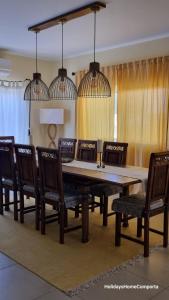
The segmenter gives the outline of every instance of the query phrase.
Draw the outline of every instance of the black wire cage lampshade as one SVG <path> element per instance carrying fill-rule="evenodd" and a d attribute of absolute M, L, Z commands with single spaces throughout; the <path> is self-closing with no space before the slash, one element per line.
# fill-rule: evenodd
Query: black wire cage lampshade
<path fill-rule="evenodd" d="M 33 80 L 29 80 L 29 82 L 25 90 L 24 95 L 24 100 L 33 101 L 46 101 L 50 100 L 49 97 L 49 93 L 47 85 L 43 82 L 41 78 L 41 74 L 37 71 L 37 33 L 39 32 L 36 32 L 36 72 L 34 73 L 33 74 Z"/>
<path fill-rule="evenodd" d="M 71 79 L 67 76 L 67 71 L 64 67 L 63 69 L 63 27 L 64 21 L 61 22 L 62 26 L 62 69 L 61 67 L 58 71 L 58 76 L 54 79 L 50 85 L 49 90 L 49 95 L 50 99 L 55 100 L 75 100 L 77 97 L 77 90 L 75 85 Z"/>
<path fill-rule="evenodd" d="M 89 70 L 84 76 L 81 81 L 78 88 L 78 97 L 89 97 L 98 98 L 111 97 L 111 88 L 108 80 L 105 76 L 100 70 L 100 65 L 99 63 L 95 61 L 95 52 L 96 32 L 96 14 L 97 6 L 94 11 L 94 61 L 90 63 Z"/>

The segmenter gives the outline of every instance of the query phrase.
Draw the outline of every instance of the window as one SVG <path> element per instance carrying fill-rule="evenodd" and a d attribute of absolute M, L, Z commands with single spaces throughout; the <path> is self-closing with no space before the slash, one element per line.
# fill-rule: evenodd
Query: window
<path fill-rule="evenodd" d="M 15 136 L 15 141 L 18 143 L 28 143 L 28 103 L 22 99 L 24 99 L 24 94 L 25 86 L 21 84 L 19 85 L 18 83 L 12 82 L 9 83 L 5 81 L 0 81 L 0 134 L 1 136 L 6 135 L 11 136 Z"/>

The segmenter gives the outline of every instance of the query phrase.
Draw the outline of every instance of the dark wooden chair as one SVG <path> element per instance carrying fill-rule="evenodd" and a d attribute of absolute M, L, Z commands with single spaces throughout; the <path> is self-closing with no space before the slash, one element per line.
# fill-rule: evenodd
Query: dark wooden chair
<path fill-rule="evenodd" d="M 4 142 L 11 143 L 14 145 L 15 141 L 15 137 L 13 136 L 0 136 L 0 142 Z M 9 203 L 9 190 L 6 189 L 4 192 L 5 196 L 5 203 Z M 9 209 L 9 205 L 5 205 L 5 211 L 9 211 L 10 207 Z"/>
<path fill-rule="evenodd" d="M 14 203 L 14 220 L 18 220 L 18 208 L 17 191 L 18 187 L 17 186 L 16 167 L 15 168 L 14 156 L 13 145 L 12 143 L 4 142 L 0 142 L 0 214 L 3 214 L 3 207 L 7 207 L 8 209 L 6 210 L 9 210 L 9 205 L 13 205 Z M 13 191 L 14 197 L 14 199 L 11 203 L 10 199 L 9 194 L 10 191 Z M 5 202 L 4 204 L 3 197 L 3 189 L 5 190 Z"/>
<path fill-rule="evenodd" d="M 103 144 L 103 151 L 102 160 L 103 166 L 108 165 L 121 166 L 125 166 L 126 162 L 127 152 L 128 143 L 112 142 L 105 141 Z M 100 212 L 103 213 L 103 226 L 107 226 L 108 222 L 108 217 L 112 216 L 114 213 L 112 212 L 108 213 L 108 197 L 122 192 L 121 188 L 112 184 L 107 184 L 101 183 L 92 187 L 92 194 L 94 197 L 96 196 L 100 198 Z"/>
<path fill-rule="evenodd" d="M 76 144 L 77 140 L 76 139 L 68 138 L 59 138 L 58 143 L 58 149 L 59 149 L 61 154 L 61 158 L 62 162 L 68 162 L 72 161 L 75 157 Z"/>
<path fill-rule="evenodd" d="M 72 190 L 68 185 L 63 186 L 62 173 L 62 168 L 60 151 L 55 149 L 49 149 L 45 148 L 37 147 L 38 159 L 39 164 L 40 186 L 41 212 L 41 233 L 45 235 L 45 224 L 58 220 L 59 220 L 60 234 L 60 243 L 64 243 L 64 233 L 77 229 L 82 228 L 82 242 L 88 242 L 88 224 L 89 220 L 88 211 L 88 203 L 89 195 L 84 195 Z M 67 210 L 76 206 L 82 203 L 82 225 L 75 226 L 71 228 L 67 227 Z M 57 208 L 58 214 L 54 216 L 46 216 L 45 206 L 47 203 Z"/>
<path fill-rule="evenodd" d="M 95 140 L 78 140 L 77 147 L 77 151 L 76 160 L 87 162 L 91 162 L 96 163 L 97 161 L 97 141 Z M 96 181 L 92 180 L 89 180 L 89 179 L 85 181 L 78 178 L 75 178 L 74 180 L 76 187 L 77 185 L 79 189 L 85 193 L 90 193 L 91 189 L 91 187 L 94 187 L 97 183 L 101 182 L 97 180 Z M 94 201 L 94 197 L 93 195 L 91 201 L 89 205 L 89 209 L 93 212 L 96 207 L 100 207 L 100 203 Z M 77 207 L 76 206 L 75 215 L 77 217 L 79 217 L 79 213 L 81 213 L 81 206 Z"/>
<path fill-rule="evenodd" d="M 114 165 L 121 166 L 126 165 L 127 151 L 128 143 L 112 142 L 105 141 L 103 145 L 103 149 L 102 162 L 106 165 Z"/>
<path fill-rule="evenodd" d="M 97 141 L 89 140 L 78 140 L 77 149 L 77 154 L 76 159 L 81 161 L 92 162 L 96 162 L 97 160 Z"/>
<path fill-rule="evenodd" d="M 124 238 L 138 243 L 144 245 L 144 256 L 147 257 L 149 256 L 149 231 L 159 234 L 163 236 L 163 247 L 168 247 L 168 216 L 169 178 L 169 150 L 168 152 L 152 153 L 150 159 L 148 179 L 146 194 L 135 194 L 120 198 L 113 201 L 112 208 L 116 213 L 116 221 L 115 244 L 116 246 L 120 246 L 121 238 Z M 121 222 L 122 214 L 130 215 L 128 216 L 132 217 L 137 218 L 137 237 L 142 237 L 142 229 L 144 229 L 144 239 L 143 241 L 139 239 L 129 236 L 125 234 L 121 233 Z M 150 228 L 149 223 L 150 217 L 157 215 L 163 213 L 164 218 L 163 227 L 163 231 L 156 229 Z M 144 219 L 144 226 L 142 223 L 142 219 Z"/>
<path fill-rule="evenodd" d="M 39 227 L 39 218 L 40 204 L 40 200 L 38 184 L 38 180 L 37 167 L 36 162 L 35 149 L 33 145 L 29 145 L 15 144 L 14 147 L 15 149 L 16 161 L 18 176 L 18 184 L 20 196 L 20 222 L 24 224 L 24 215 L 31 212 L 35 211 L 35 220 L 36 228 L 38 231 Z M 35 205 L 27 205 L 25 206 L 24 196 L 26 196 L 28 200 L 30 196 L 31 197 L 35 198 Z"/>
<path fill-rule="evenodd" d="M 0 136 L 0 142 L 4 142 L 13 143 L 14 145 L 15 141 L 15 137 L 13 136 Z"/>

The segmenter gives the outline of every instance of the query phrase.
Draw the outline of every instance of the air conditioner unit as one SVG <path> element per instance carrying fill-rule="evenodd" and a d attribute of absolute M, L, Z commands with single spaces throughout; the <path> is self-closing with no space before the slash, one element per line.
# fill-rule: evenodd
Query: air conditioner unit
<path fill-rule="evenodd" d="M 9 76 L 11 72 L 11 62 L 9 60 L 2 58 L 0 58 L 0 79 L 1 79 L 5 78 Z"/>

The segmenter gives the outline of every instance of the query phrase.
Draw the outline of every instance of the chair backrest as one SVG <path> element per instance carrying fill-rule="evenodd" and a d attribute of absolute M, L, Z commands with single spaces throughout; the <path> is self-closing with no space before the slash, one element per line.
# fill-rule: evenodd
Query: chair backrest
<path fill-rule="evenodd" d="M 19 184 L 20 186 L 27 185 L 32 185 L 35 187 L 37 187 L 37 167 L 36 162 L 35 149 L 33 145 L 28 145 L 16 144 L 14 145 L 16 160 L 18 175 Z"/>
<path fill-rule="evenodd" d="M 14 136 L 0 136 L 0 142 L 4 142 L 13 143 L 14 145 L 15 141 L 15 140 Z"/>
<path fill-rule="evenodd" d="M 58 192 L 61 197 L 62 200 L 63 198 L 63 189 L 62 172 L 62 168 L 60 151 L 56 149 L 52 149 L 40 147 L 37 147 L 38 159 L 39 168 L 40 186 L 41 195 L 43 195 L 47 192 Z"/>
<path fill-rule="evenodd" d="M 125 165 L 126 163 L 127 151 L 128 143 L 113 142 L 105 141 L 103 144 L 103 151 L 102 160 L 104 164 L 111 165 Z"/>
<path fill-rule="evenodd" d="M 16 183 L 15 162 L 14 164 L 14 161 L 13 144 L 14 143 L 2 142 L 0 140 L 0 178 L 9 179 Z"/>
<path fill-rule="evenodd" d="M 69 158 L 73 160 L 75 158 L 75 154 L 76 144 L 77 140 L 76 139 L 68 138 L 59 138 L 58 143 L 58 148 L 60 151 L 62 159 L 63 158 Z"/>
<path fill-rule="evenodd" d="M 146 205 L 145 209 L 149 209 L 150 206 L 153 202 L 161 199 L 164 200 L 164 203 L 168 203 L 169 179 L 169 150 L 168 152 L 152 153 L 150 158 L 149 169 L 146 198 Z"/>
<path fill-rule="evenodd" d="M 77 156 L 76 159 L 81 161 L 92 162 L 96 162 L 97 160 L 97 141 L 91 140 L 78 140 L 77 152 Z"/>

